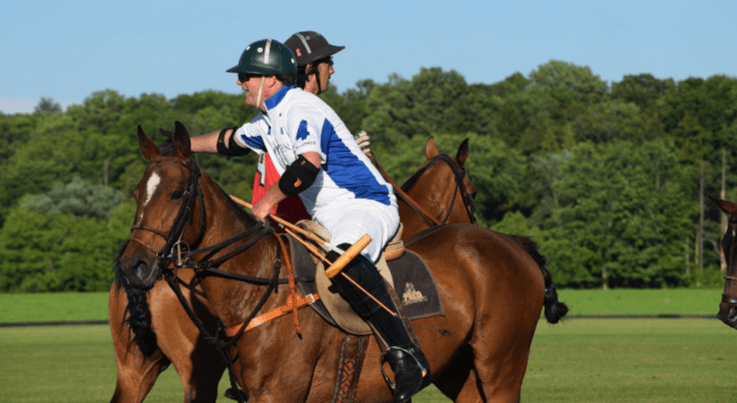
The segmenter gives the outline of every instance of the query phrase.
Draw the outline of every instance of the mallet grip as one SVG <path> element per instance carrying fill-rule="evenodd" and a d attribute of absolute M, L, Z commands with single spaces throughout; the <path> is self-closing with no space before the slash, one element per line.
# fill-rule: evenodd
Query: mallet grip
<path fill-rule="evenodd" d="M 327 269 L 326 270 L 326 276 L 331 279 L 340 273 L 346 265 L 358 255 L 372 240 L 367 234 L 362 237 L 353 245 L 348 249 Z"/>

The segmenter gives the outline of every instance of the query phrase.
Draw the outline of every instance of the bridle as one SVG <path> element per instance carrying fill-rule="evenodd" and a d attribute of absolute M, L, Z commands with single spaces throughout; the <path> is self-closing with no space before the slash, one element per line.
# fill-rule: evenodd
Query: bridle
<path fill-rule="evenodd" d="M 218 266 L 247 249 L 268 233 L 274 233 L 273 228 L 267 225 L 259 224 L 253 226 L 244 232 L 217 244 L 204 248 L 191 250 L 190 246 L 183 238 L 186 226 L 192 224 L 194 215 L 195 204 L 199 201 L 200 218 L 198 234 L 192 245 L 196 247 L 201 241 L 204 236 L 206 223 L 206 212 L 203 194 L 199 186 L 201 171 L 194 159 L 189 159 L 186 164 L 173 158 L 171 161 L 182 165 L 191 172 L 187 188 L 182 198 L 182 204 L 168 233 L 154 228 L 142 225 L 135 225 L 130 228 L 132 233 L 136 230 L 144 230 L 155 234 L 165 240 L 165 246 L 158 252 L 151 246 L 132 235 L 130 239 L 143 245 L 156 254 L 160 267 L 166 269 L 170 264 L 175 268 L 203 269 L 212 274 L 263 284 L 258 277 L 245 276 L 214 269 Z M 212 260 L 215 254 L 225 248 L 253 234 L 257 234 L 253 238 L 224 255 Z M 208 253 L 198 261 L 191 260 L 190 257 Z"/>
<path fill-rule="evenodd" d="M 203 194 L 199 184 L 201 172 L 194 159 L 190 158 L 186 164 L 176 159 L 165 160 L 181 164 L 191 172 L 187 188 L 182 198 L 182 204 L 168 232 L 139 224 L 131 227 L 131 240 L 139 243 L 155 253 L 158 261 L 158 268 L 163 271 L 164 277 L 190 318 L 200 331 L 204 339 L 214 344 L 221 353 L 228 367 L 232 388 L 237 388 L 232 358 L 228 352 L 229 347 L 236 345 L 246 327 L 257 315 L 279 284 L 288 284 L 290 280 L 279 278 L 281 262 L 278 252 L 274 265 L 272 278 L 268 278 L 248 276 L 217 269 L 221 264 L 249 248 L 266 235 L 275 233 L 271 226 L 262 224 L 254 225 L 244 232 L 215 245 L 194 250 L 182 239 L 187 225 L 192 225 L 195 205 L 199 200 L 200 210 L 200 220 L 198 234 L 192 245 L 196 247 L 202 241 L 205 232 L 206 214 Z M 182 285 L 177 273 L 179 268 L 199 269 L 203 275 L 213 275 L 268 286 L 268 288 L 238 331 L 231 338 L 224 337 L 225 331 L 223 324 L 219 321 L 215 335 L 211 335 L 196 314 L 181 290 Z M 132 234 L 137 230 L 148 231 L 164 239 L 166 243 L 158 253 L 153 247 L 137 238 Z M 250 236 L 251 238 L 227 253 L 215 259 L 212 257 L 223 249 Z M 196 262 L 190 258 L 204 253 L 207 254 Z M 186 287 L 194 290 L 193 283 Z M 238 400 L 243 403 L 241 398 L 237 395 Z"/>
<path fill-rule="evenodd" d="M 200 217 L 199 230 L 194 245 L 198 245 L 204 235 L 205 223 L 205 212 L 202 192 L 197 184 L 200 176 L 200 170 L 195 161 L 191 158 L 186 164 L 172 158 L 171 161 L 182 165 L 191 172 L 190 178 L 186 189 L 182 197 L 182 204 L 177 214 L 171 227 L 167 233 L 151 227 L 142 225 L 133 225 L 131 228 L 131 240 L 138 242 L 156 254 L 158 260 L 163 267 L 167 267 L 169 263 L 182 264 L 182 244 L 188 251 L 189 247 L 186 242 L 182 240 L 186 225 L 191 225 L 193 221 L 195 204 L 199 201 L 200 209 Z M 150 232 L 157 235 L 165 240 L 165 245 L 158 253 L 153 247 L 137 238 L 132 234 L 137 230 L 142 230 Z M 176 262 L 173 261 L 175 256 L 175 248 L 177 249 Z"/>
<path fill-rule="evenodd" d="M 462 201 L 471 223 L 476 224 L 474 200 L 475 192 L 471 194 L 464 185 L 464 180 L 467 176 L 465 169 L 459 168 L 452 158 L 446 154 L 438 154 L 411 176 L 401 187 L 402 192 L 398 192 L 401 198 L 420 215 L 427 224 L 431 227 L 447 224 L 458 194 L 460 192 Z M 453 173 L 456 183 L 449 209 L 442 221 L 438 223 L 433 220 L 417 208 L 415 202 L 407 199 L 408 197 L 405 193 L 417 180 L 421 176 L 430 168 L 438 162 L 442 162 L 446 163 Z"/>

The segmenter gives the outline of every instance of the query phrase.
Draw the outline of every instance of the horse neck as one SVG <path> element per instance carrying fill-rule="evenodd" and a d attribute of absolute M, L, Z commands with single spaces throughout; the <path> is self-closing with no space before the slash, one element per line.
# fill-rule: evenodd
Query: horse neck
<path fill-rule="evenodd" d="M 204 247 L 222 242 L 248 230 L 256 225 L 260 225 L 254 217 L 248 214 L 229 197 L 226 192 L 215 183 L 210 177 L 203 173 L 199 183 L 202 192 L 205 206 L 204 210 L 206 215 L 206 231 L 203 239 Z"/>
<path fill-rule="evenodd" d="M 454 223 L 459 222 L 471 222 L 464 206 L 461 191 L 452 172 L 443 163 L 438 163 L 421 175 L 405 193 L 419 205 L 438 222 Z M 404 234 L 402 238 L 406 239 L 431 226 L 423 218 L 405 203 L 400 200 L 399 205 L 400 218 L 404 226 Z"/>
<path fill-rule="evenodd" d="M 224 242 L 245 232 L 259 224 L 256 219 L 246 213 L 211 179 L 203 174 L 200 182 L 206 213 L 206 229 L 200 248 L 204 248 Z M 242 322 L 249 313 L 253 311 L 257 302 L 268 288 L 264 285 L 256 285 L 242 281 L 206 275 L 202 282 L 202 288 L 213 310 L 221 321 L 227 326 L 234 326 Z M 279 244 L 275 234 L 269 232 L 248 248 L 219 265 L 218 269 L 227 272 L 271 279 L 274 275 L 274 265 L 279 252 Z M 227 247 L 212 258 L 215 259 L 237 248 L 253 236 L 259 236 L 254 234 Z M 280 300 L 288 293 L 283 292 L 271 300 Z"/>

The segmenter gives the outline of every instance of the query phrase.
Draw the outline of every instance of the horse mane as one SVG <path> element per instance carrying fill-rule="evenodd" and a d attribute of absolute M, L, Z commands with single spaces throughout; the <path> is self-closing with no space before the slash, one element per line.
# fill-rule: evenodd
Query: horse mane
<path fill-rule="evenodd" d="M 130 342 L 137 344 L 143 353 L 150 354 L 156 347 L 156 336 L 151 330 L 151 316 L 145 290 L 128 287 L 126 282 L 119 267 L 119 262 L 121 257 L 129 242 L 127 239 L 122 245 L 117 255 L 114 259 L 113 264 L 115 271 L 114 287 L 118 290 L 122 287 L 126 293 L 128 300 L 123 317 L 122 324 L 128 324 L 127 329 L 132 332 L 134 336 Z M 121 326 L 121 333 L 127 327 Z"/>
<path fill-rule="evenodd" d="M 539 252 L 537 243 L 533 241 L 530 237 L 525 236 L 504 234 L 505 235 L 523 248 L 533 259 L 537 264 L 541 271 L 544 279 L 545 291 L 544 299 L 545 315 L 548 322 L 554 324 L 559 322 L 568 312 L 568 306 L 558 300 L 556 288 L 553 284 L 551 275 L 546 267 L 547 258 Z"/>
<path fill-rule="evenodd" d="M 422 167 L 415 172 L 405 183 L 400 186 L 400 189 L 405 192 L 409 190 L 422 175 L 426 171 L 432 166 L 439 160 L 444 157 L 439 156 L 444 155 L 451 159 L 447 154 L 439 154 L 434 157 L 429 161 Z"/>

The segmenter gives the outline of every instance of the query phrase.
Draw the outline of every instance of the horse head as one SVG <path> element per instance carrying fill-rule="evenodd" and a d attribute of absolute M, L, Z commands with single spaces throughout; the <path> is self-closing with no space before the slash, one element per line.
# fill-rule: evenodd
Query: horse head
<path fill-rule="evenodd" d="M 721 242 L 721 246 L 727 265 L 727 274 L 725 277 L 725 286 L 717 317 L 729 326 L 737 329 L 737 203 L 726 201 L 709 196 L 712 201 L 726 214 L 729 216 L 729 224 Z"/>
<path fill-rule="evenodd" d="M 471 182 L 465 170 L 465 164 L 469 153 L 468 138 L 461 142 L 455 158 L 440 153 L 432 136 L 426 143 L 425 152 L 427 162 L 422 166 L 402 185 L 401 189 L 428 212 L 435 225 L 456 222 L 463 222 L 476 223 L 474 201 L 477 190 Z M 409 216 L 403 211 L 410 208 L 405 204 L 400 204 L 400 216 L 405 217 Z M 413 231 L 405 224 L 405 233 Z"/>
<path fill-rule="evenodd" d="M 200 173 L 199 168 L 191 155 L 191 147 L 189 135 L 186 129 L 180 122 L 176 122 L 176 127 L 169 144 L 162 150 L 138 127 L 138 139 L 141 152 L 148 165 L 140 182 L 134 192 L 137 205 L 134 224 L 131 228 L 131 237 L 120 257 L 117 266 L 118 274 L 125 280 L 126 286 L 146 290 L 151 288 L 162 273 L 162 269 L 174 261 L 175 252 L 197 243 L 202 236 L 200 232 L 204 226 L 198 219 L 204 219 L 204 213 L 195 208 L 198 203 L 202 206 L 202 195 L 197 183 Z"/>

